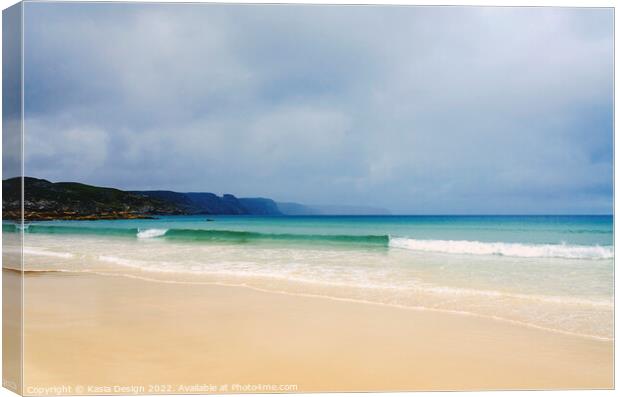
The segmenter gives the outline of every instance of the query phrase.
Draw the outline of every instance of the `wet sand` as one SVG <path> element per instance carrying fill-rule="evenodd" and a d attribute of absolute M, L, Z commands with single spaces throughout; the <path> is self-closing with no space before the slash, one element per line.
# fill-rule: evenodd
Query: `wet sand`
<path fill-rule="evenodd" d="M 367 391 L 529 389 L 613 388 L 613 343 L 556 333 L 472 316 L 402 309 L 384 306 L 264 292 L 242 287 L 162 283 L 124 277 L 77 273 L 27 273 L 25 283 L 25 365 L 24 392 L 107 394 L 136 391 L 144 393 L 286 391 Z M 4 270 L 4 276 L 17 279 L 17 273 Z M 69 387 L 64 391 L 53 387 Z"/>

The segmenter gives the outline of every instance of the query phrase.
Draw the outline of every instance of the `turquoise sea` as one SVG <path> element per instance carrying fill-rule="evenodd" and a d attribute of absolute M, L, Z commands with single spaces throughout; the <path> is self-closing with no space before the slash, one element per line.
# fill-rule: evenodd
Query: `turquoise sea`
<path fill-rule="evenodd" d="M 242 286 L 281 293 L 308 295 L 396 306 L 416 310 L 437 310 L 484 317 L 593 338 L 608 339 L 613 338 L 613 216 L 287 216 L 279 217 L 202 215 L 165 217 L 149 220 L 74 221 L 33 222 L 24 227 L 24 247 L 25 269 L 35 271 L 92 272 L 142 278 L 160 282 L 213 283 Z M 6 221 L 2 226 L 6 237 L 16 236 L 20 228 Z"/>

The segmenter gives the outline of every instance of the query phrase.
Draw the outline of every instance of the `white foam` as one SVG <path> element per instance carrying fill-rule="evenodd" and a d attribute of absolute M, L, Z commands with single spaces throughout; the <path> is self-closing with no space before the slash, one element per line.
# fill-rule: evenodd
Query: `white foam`
<path fill-rule="evenodd" d="M 587 338 L 590 339 L 606 341 L 614 341 L 613 335 L 607 336 L 569 331 L 552 327 L 538 325 L 530 322 L 515 320 L 499 316 L 477 313 L 463 310 L 449 309 L 421 306 L 410 306 L 393 303 L 386 303 L 357 298 L 340 297 L 313 293 L 287 291 L 287 290 L 263 288 L 243 283 L 236 283 L 212 281 L 192 281 L 166 280 L 122 273 L 118 274 L 114 273 L 103 273 L 93 272 L 105 276 L 115 276 L 124 277 L 151 282 L 156 282 L 170 284 L 205 285 L 213 285 L 246 288 L 267 293 L 280 294 L 290 296 L 298 296 L 325 299 L 334 301 L 349 302 L 381 306 L 393 307 L 405 310 L 428 311 L 454 314 L 459 315 L 486 318 L 550 332 Z"/>
<path fill-rule="evenodd" d="M 589 306 L 596 307 L 613 308 L 613 299 L 606 300 L 598 299 L 578 298 L 566 296 L 543 295 L 533 294 L 514 293 L 496 290 L 473 289 L 453 287 L 435 286 L 424 286 L 419 289 L 423 292 L 441 295 L 466 296 L 499 299 L 510 299 L 529 300 L 552 304 L 565 305 Z"/>
<path fill-rule="evenodd" d="M 614 255 L 613 247 L 605 246 L 583 246 L 560 244 L 530 244 L 452 240 L 421 240 L 406 238 L 390 237 L 390 247 L 426 252 L 446 253 L 451 254 L 486 255 L 498 255 L 528 258 L 555 258 L 578 259 L 612 259 Z"/>
<path fill-rule="evenodd" d="M 137 234 L 137 238 L 143 239 L 154 238 L 164 236 L 168 230 L 169 229 L 145 229 L 143 230 L 139 230 Z"/>
<path fill-rule="evenodd" d="M 24 247 L 23 250 L 24 255 L 40 256 L 44 256 L 69 259 L 67 258 L 73 258 L 74 256 L 73 254 L 65 252 L 55 252 L 42 249 L 38 248 L 28 247 Z"/>
<path fill-rule="evenodd" d="M 89 236 L 77 238 L 73 236 L 33 234 L 27 238 L 31 244 L 42 245 L 38 254 L 67 257 L 62 251 L 73 251 L 75 260 L 35 257 L 26 262 L 26 270 L 89 271 L 168 282 L 236 285 L 295 294 L 311 294 L 331 299 L 343 299 L 408 308 L 462 312 L 517 322 L 545 329 L 603 338 L 613 338 L 613 285 L 603 281 L 614 269 L 608 261 L 535 260 L 504 260 L 478 256 L 464 257 L 462 253 L 445 255 L 421 253 L 419 262 L 410 251 L 394 248 L 389 252 L 377 250 L 253 247 L 245 245 L 175 244 L 158 244 L 157 240 L 105 239 Z M 440 246 L 452 243 L 439 240 Z M 494 271 L 503 277 L 491 277 Z M 503 266 L 521 263 L 525 266 Z M 557 277 L 551 277 L 550 272 L 557 272 Z M 509 255 L 505 249 L 500 255 Z M 140 232 L 154 229 L 143 228 Z M 477 268 L 478 261 L 483 267 Z"/>
<path fill-rule="evenodd" d="M 98 258 L 101 261 L 115 264 L 127 267 L 143 270 L 151 270 L 152 266 L 153 266 L 153 262 L 142 261 L 122 258 L 115 256 L 103 255 L 99 255 Z"/>

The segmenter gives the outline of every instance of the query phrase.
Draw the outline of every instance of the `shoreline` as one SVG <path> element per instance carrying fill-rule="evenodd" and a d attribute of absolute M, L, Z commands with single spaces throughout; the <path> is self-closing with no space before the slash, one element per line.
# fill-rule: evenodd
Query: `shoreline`
<path fill-rule="evenodd" d="M 616 339 L 599 336 L 584 334 L 546 327 L 521 321 L 495 316 L 459 310 L 445 309 L 420 306 L 411 306 L 351 298 L 341 297 L 303 292 L 295 292 L 263 288 L 256 286 L 244 284 L 237 284 L 228 282 L 206 281 L 168 280 L 148 277 L 125 273 L 88 271 L 64 270 L 20 270 L 6 267 L 3 269 L 13 272 L 22 272 L 26 275 L 34 276 L 50 273 L 81 275 L 94 275 L 104 277 L 123 277 L 148 282 L 181 285 L 210 286 L 240 288 L 263 293 L 305 298 L 318 299 L 341 302 L 390 308 L 409 311 L 438 313 L 442 315 L 449 315 L 476 318 L 504 323 L 519 327 L 523 327 L 551 333 L 597 341 L 614 343 Z"/>
<path fill-rule="evenodd" d="M 150 281 L 116 275 L 64 273 L 25 274 L 26 374 L 25 384 L 39 387 L 63 383 L 94 384 L 144 384 L 163 382 L 185 385 L 207 382 L 249 384 L 256 383 L 297 384 L 300 391 L 337 391 L 468 390 L 588 388 L 609 388 L 613 386 L 613 342 L 563 334 L 476 316 L 421 310 L 408 310 L 383 304 L 352 302 L 327 297 L 320 298 L 229 286 Z M 68 362 L 58 363 L 57 356 L 69 352 Z M 85 369 L 102 366 L 108 369 L 101 372 Z M 145 368 L 131 370 L 132 364 L 141 363 Z M 171 366 L 187 369 L 170 374 Z M 17 278 L 16 272 L 6 271 L 5 276 Z M 114 354 L 121 352 L 127 361 L 121 361 Z M 151 351 L 156 345 L 161 354 Z M 205 373 L 220 374 L 205 377 Z"/>

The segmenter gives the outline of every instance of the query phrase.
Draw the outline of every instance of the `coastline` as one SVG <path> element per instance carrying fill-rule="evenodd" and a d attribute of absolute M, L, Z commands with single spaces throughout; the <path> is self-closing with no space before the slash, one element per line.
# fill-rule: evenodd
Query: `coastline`
<path fill-rule="evenodd" d="M 363 391 L 613 388 L 613 341 L 600 341 L 512 324 L 490 319 L 446 313 L 407 310 L 394 307 L 258 291 L 244 287 L 163 283 L 119 276 L 76 273 L 42 273 L 25 274 L 25 387 L 48 387 L 60 384 L 146 386 L 153 384 L 171 385 L 174 389 L 160 392 L 192 392 L 177 387 L 201 384 L 254 384 L 297 385 L 297 391 Z M 4 270 L 4 277 L 17 278 L 14 272 Z M 218 390 L 222 392 L 244 392 L 240 390 Z"/>
<path fill-rule="evenodd" d="M 611 282 L 613 247 L 593 245 L 591 237 L 580 234 L 569 245 L 519 244 L 496 242 L 477 241 L 477 234 L 467 233 L 473 241 L 434 240 L 394 237 L 389 225 L 380 225 L 385 235 L 379 235 L 371 224 L 361 227 L 359 219 L 344 222 L 321 219 L 320 226 L 304 227 L 304 223 L 315 224 L 312 219 L 292 222 L 286 218 L 218 218 L 219 222 L 205 227 L 202 217 L 182 217 L 175 219 L 124 222 L 30 224 L 24 236 L 27 270 L 38 271 L 87 272 L 125 275 L 154 281 L 243 286 L 265 291 L 366 303 L 380 304 L 412 310 L 429 310 L 489 318 L 532 327 L 605 340 L 613 339 L 613 286 Z M 347 233 L 347 222 L 355 223 L 356 233 Z M 590 234 L 603 243 L 606 235 Z M 3 225 L 3 231 L 15 232 L 11 225 Z M 8 233 L 4 236 L 11 241 L 18 233 Z M 549 235 L 546 230 L 540 238 L 562 238 Z M 420 235 L 420 230 L 400 233 Z M 566 230 L 582 230 L 584 224 Z M 10 249 L 11 256 L 22 252 Z M 343 230 L 335 234 L 334 225 Z M 446 238 L 453 238 L 447 229 Z M 588 223 L 592 229 L 600 226 Z"/>

